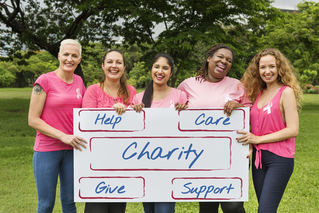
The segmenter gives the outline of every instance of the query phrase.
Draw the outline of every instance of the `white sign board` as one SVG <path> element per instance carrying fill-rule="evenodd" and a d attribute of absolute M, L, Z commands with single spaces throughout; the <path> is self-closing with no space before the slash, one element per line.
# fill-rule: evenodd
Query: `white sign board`
<path fill-rule="evenodd" d="M 119 116 L 114 109 L 74 109 L 74 134 L 82 137 L 88 141 L 87 149 L 80 151 L 75 150 L 74 154 L 75 202 L 133 202 L 212 201 L 248 201 L 248 161 L 246 157 L 248 153 L 248 147 L 236 142 L 237 130 L 249 130 L 249 108 L 239 108 L 233 111 L 232 115 L 228 117 L 224 114 L 222 108 L 192 109 L 177 111 L 172 108 L 146 108 L 139 114 L 129 108 L 123 115 Z"/>

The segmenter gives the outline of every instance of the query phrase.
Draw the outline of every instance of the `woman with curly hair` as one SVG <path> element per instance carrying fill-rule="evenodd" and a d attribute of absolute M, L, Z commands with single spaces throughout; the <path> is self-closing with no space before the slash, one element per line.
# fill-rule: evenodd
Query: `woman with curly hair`
<path fill-rule="evenodd" d="M 270 48 L 262 50 L 254 57 L 241 80 L 245 87 L 248 96 L 254 103 L 250 113 L 251 132 L 239 131 L 243 136 L 238 137 L 238 142 L 243 142 L 243 145 L 249 144 L 253 155 L 252 159 L 253 161 L 252 172 L 254 185 L 259 204 L 258 211 L 260 213 L 266 212 L 267 213 L 277 212 L 277 209 L 287 184 L 293 171 L 294 164 L 295 144 L 295 138 L 298 134 L 299 128 L 299 121 L 298 112 L 301 108 L 300 100 L 302 92 L 296 77 L 294 69 L 287 58 L 279 50 Z"/>

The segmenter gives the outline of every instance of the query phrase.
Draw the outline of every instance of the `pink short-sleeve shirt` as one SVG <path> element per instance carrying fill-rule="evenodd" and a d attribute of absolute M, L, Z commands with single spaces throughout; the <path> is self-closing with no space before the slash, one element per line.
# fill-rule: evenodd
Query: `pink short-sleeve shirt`
<path fill-rule="evenodd" d="M 81 108 L 82 104 L 82 98 L 86 90 L 82 80 L 79 76 L 74 74 L 74 80 L 70 85 L 62 80 L 53 72 L 48 72 L 50 73 L 43 74 L 37 79 L 34 85 L 38 84 L 42 87 L 46 94 L 46 99 L 41 116 L 40 117 L 41 119 L 51 126 L 67 134 L 73 134 L 73 108 Z M 43 152 L 50 151 L 67 150 L 71 150 L 74 148 L 72 146 L 68 145 L 57 139 L 48 136 L 41 133 L 37 131 L 34 148 L 35 151 Z"/>

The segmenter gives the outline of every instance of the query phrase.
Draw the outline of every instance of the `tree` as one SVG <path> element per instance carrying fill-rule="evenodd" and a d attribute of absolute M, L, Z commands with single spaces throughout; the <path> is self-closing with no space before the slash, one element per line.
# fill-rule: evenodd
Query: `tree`
<path fill-rule="evenodd" d="M 149 50 L 142 60 L 149 64 L 151 59 L 158 52 L 163 51 L 168 53 L 174 58 L 176 70 L 171 82 L 173 87 L 180 75 L 187 76 L 189 71 L 199 66 L 203 56 L 193 51 L 199 46 L 206 47 L 199 52 L 206 52 L 207 48 L 215 43 L 225 43 L 234 48 L 238 56 L 245 56 L 244 45 L 236 41 L 248 29 L 243 26 L 252 25 L 263 25 L 264 21 L 270 18 L 274 11 L 270 4 L 271 0 L 253 0 L 249 1 L 241 0 L 130 0 L 123 1 L 113 0 L 57 0 L 53 1 L 45 0 L 43 8 L 37 0 L 14 0 L 8 1 L 0 0 L 0 21 L 6 25 L 7 29 L 1 29 L 7 43 L 14 42 L 13 50 L 21 49 L 24 45 L 31 50 L 45 49 L 56 57 L 61 40 L 68 38 L 78 39 L 83 46 L 89 46 L 91 42 L 99 42 L 108 47 L 114 43 L 114 37 L 123 37 L 124 44 L 132 45 L 136 44 L 144 51 Z M 234 68 L 239 71 L 235 73 L 237 75 L 244 71 L 241 60 L 235 60 Z M 158 37 L 154 37 L 155 29 L 157 25 L 163 25 L 164 29 Z M 81 66 L 75 71 L 82 76 Z M 86 51 L 82 58 L 84 62 L 86 55 L 91 55 Z"/>
<path fill-rule="evenodd" d="M 36 79 L 38 77 L 42 74 L 57 69 L 59 65 L 53 56 L 48 53 L 47 51 L 39 53 L 32 52 L 32 54 L 29 52 L 25 52 L 19 51 L 15 53 L 15 57 L 11 58 L 11 60 L 0 62 L 0 66 L 5 70 L 10 73 L 13 77 L 9 82 L 5 84 L 5 86 L 26 87 L 32 85 Z"/>
<path fill-rule="evenodd" d="M 194 0 L 143 0 L 137 1 L 131 0 L 133 7 L 123 8 L 123 25 L 116 32 L 124 37 L 124 41 L 130 44 L 137 43 L 138 45 L 144 42 L 153 45 L 152 52 L 148 54 L 148 61 L 158 52 L 166 52 L 174 58 L 175 62 L 175 73 L 171 80 L 171 86 L 175 85 L 179 75 L 183 74 L 193 68 L 200 66 L 203 56 L 199 56 L 195 51 L 199 46 L 205 48 L 200 50 L 200 52 L 206 52 L 211 45 L 217 43 L 225 43 L 234 48 L 238 56 L 245 56 L 244 46 L 235 40 L 241 37 L 247 29 L 246 25 L 259 26 L 264 24 L 266 19 L 267 21 L 275 11 L 270 5 L 270 1 L 266 0 L 254 0 L 250 1 L 236 0 L 206 0 L 202 1 Z M 158 24 L 162 24 L 165 29 L 154 39 L 154 29 Z M 235 60 L 235 65 L 233 69 L 240 71 L 239 74 L 244 71 L 243 65 L 240 60 Z M 194 69 L 193 74 L 197 71 Z"/>
<path fill-rule="evenodd" d="M 32 0 L 14 0 L 8 1 L 4 0 L 0 0 L 0 10 L 1 8 L 0 20 L 7 27 L 0 30 L 3 38 L 0 43 L 3 48 L 5 42 L 8 44 L 13 44 L 12 48 L 7 50 L 12 54 L 16 51 L 24 48 L 32 50 L 46 50 L 57 58 L 60 44 L 61 41 L 68 38 L 79 40 L 83 46 L 87 46 L 89 41 L 100 40 L 105 43 L 112 40 L 112 36 L 110 24 L 118 20 L 117 13 L 114 7 L 118 8 L 118 2 L 113 0 L 107 1 L 100 1 L 99 4 L 94 4 L 94 1 L 82 0 L 84 1 L 74 0 L 69 1 L 63 0 L 57 0 L 53 1 L 47 0 L 43 0 L 44 6 L 42 7 L 38 1 Z M 83 78 L 81 66 L 78 66 L 75 72 Z M 105 11 L 105 7 L 110 9 Z"/>
<path fill-rule="evenodd" d="M 148 86 L 146 85 L 152 80 L 150 71 L 146 68 L 145 67 L 145 62 L 136 62 L 138 63 L 134 63 L 134 65 L 133 69 L 129 72 L 130 78 L 128 82 L 131 85 L 137 88 L 140 88 Z"/>
<path fill-rule="evenodd" d="M 11 62 L 4 62 L 0 64 L 0 87 L 5 87 L 9 86 L 14 83 L 15 79 L 15 77 L 11 72 L 6 69 L 6 68 L 9 64 Z"/>
<path fill-rule="evenodd" d="M 281 13 L 277 20 L 267 21 L 266 33 L 261 41 L 264 47 L 273 47 L 279 49 L 292 63 L 301 77 L 300 79 L 302 84 L 312 83 L 316 84 L 319 80 L 317 74 L 319 70 L 319 3 L 317 3 L 304 1 L 298 4 L 298 12 L 292 13 Z"/>

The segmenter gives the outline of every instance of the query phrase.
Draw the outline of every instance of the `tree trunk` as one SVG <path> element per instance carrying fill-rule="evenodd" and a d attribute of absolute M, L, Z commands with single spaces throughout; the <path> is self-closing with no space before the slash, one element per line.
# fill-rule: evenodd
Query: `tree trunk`
<path fill-rule="evenodd" d="M 74 73 L 78 75 L 82 78 L 84 85 L 87 86 L 84 76 L 81 65 L 81 63 L 80 63 L 75 70 L 75 72 Z"/>
<path fill-rule="evenodd" d="M 177 80 L 177 77 L 180 71 L 181 66 L 180 64 L 172 77 L 171 77 L 169 85 L 172 87 L 175 87 L 175 84 Z"/>

